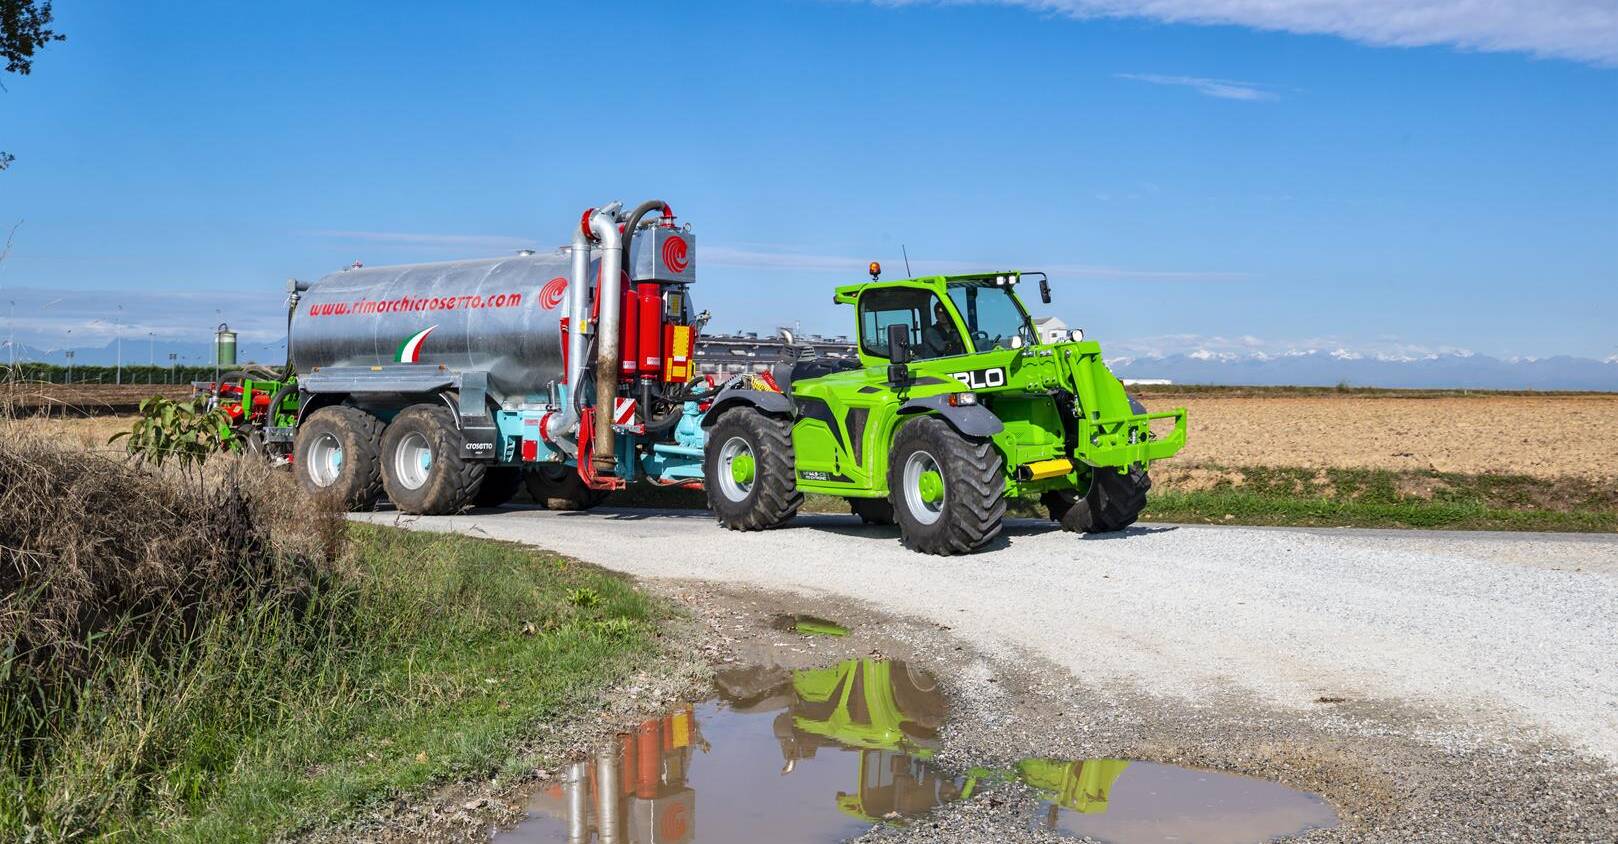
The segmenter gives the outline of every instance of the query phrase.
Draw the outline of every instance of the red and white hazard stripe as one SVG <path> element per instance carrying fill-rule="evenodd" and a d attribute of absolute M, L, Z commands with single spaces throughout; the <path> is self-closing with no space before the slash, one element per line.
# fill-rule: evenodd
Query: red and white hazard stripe
<path fill-rule="evenodd" d="M 637 401 L 632 398 L 616 398 L 614 409 L 614 424 L 622 426 L 632 424 L 637 407 Z"/>

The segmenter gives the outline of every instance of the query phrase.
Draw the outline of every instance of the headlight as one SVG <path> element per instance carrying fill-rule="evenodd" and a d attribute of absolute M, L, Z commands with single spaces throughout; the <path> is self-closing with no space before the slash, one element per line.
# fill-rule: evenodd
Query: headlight
<path fill-rule="evenodd" d="M 946 401 L 949 406 L 974 406 L 978 404 L 978 398 L 975 392 L 968 391 L 948 394 Z"/>
<path fill-rule="evenodd" d="M 1084 338 L 1084 332 L 1082 328 L 1074 329 L 1069 333 L 1070 340 L 1073 342 L 1081 342 Z"/>

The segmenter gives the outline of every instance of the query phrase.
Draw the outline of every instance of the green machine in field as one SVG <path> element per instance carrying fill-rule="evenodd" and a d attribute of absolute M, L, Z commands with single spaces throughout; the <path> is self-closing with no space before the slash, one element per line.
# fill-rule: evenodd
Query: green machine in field
<path fill-rule="evenodd" d="M 1025 277 L 1038 278 L 1042 301 L 1049 302 L 1049 284 L 1042 273 L 1008 272 L 877 281 L 880 268 L 873 264 L 871 282 L 836 288 L 834 300 L 855 307 L 859 361 L 789 358 L 766 377 L 726 387 L 701 422 L 707 434 L 704 472 L 709 501 L 722 523 L 738 531 L 780 526 L 795 514 L 805 492 L 842 496 L 867 523 L 898 523 L 905 546 L 937 555 L 971 552 L 998 535 L 1007 499 L 1037 497 L 1064 528 L 1079 532 L 1115 531 L 1134 522 L 1145 505 L 1150 462 L 1176 454 L 1186 443 L 1186 410 L 1147 413 L 1102 362 L 1100 345 L 1075 332 L 1056 338 L 1041 338 L 1015 290 Z"/>

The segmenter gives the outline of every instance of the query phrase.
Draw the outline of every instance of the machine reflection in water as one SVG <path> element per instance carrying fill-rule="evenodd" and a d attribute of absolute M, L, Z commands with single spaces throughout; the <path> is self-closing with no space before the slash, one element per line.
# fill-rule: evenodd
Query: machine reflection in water
<path fill-rule="evenodd" d="M 617 844 L 681 844 L 694 841 L 769 844 L 844 840 L 878 823 L 898 823 L 971 795 L 988 784 L 1015 779 L 1034 789 L 1047 806 L 1034 822 L 1046 827 L 1118 842 L 1179 840 L 1256 841 L 1336 823 L 1336 816 L 1320 798 L 1257 779 L 1113 759 L 1080 760 L 1026 759 L 1006 769 L 976 767 L 957 778 L 932 765 L 947 704 L 934 678 L 903 662 L 857 658 L 824 668 L 790 671 L 770 666 L 721 672 L 718 698 L 642 722 L 633 733 L 620 736 L 614 751 L 566 767 L 560 779 L 533 796 L 527 821 L 498 837 L 501 843 L 550 842 Z M 699 828 L 696 796 L 705 795 Z"/>

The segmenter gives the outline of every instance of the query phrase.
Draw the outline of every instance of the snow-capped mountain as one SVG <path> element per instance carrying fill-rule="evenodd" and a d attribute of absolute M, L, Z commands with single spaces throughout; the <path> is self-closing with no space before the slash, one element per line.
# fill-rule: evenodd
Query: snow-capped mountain
<path fill-rule="evenodd" d="M 1176 383 L 1271 386 L 1334 386 L 1339 384 L 1395 388 L 1448 388 L 1618 391 L 1618 354 L 1601 360 L 1564 356 L 1502 359 L 1474 353 L 1406 354 L 1372 354 L 1340 349 L 1275 353 L 1196 350 L 1178 354 L 1123 356 L 1108 359 L 1109 366 L 1120 378 L 1169 379 Z"/>

